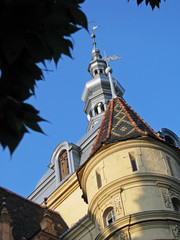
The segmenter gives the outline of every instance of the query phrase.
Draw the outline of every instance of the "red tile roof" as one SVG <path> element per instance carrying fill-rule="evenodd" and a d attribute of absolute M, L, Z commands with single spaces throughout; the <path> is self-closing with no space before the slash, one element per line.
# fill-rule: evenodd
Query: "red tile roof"
<path fill-rule="evenodd" d="M 150 136 L 152 137 L 163 141 L 154 131 L 123 99 L 117 97 L 117 98 L 111 100 L 108 105 L 97 136 L 95 141 L 89 158 L 93 156 L 102 146 L 103 144 L 107 144 L 119 141 L 122 141 L 139 137 L 146 136 Z"/>

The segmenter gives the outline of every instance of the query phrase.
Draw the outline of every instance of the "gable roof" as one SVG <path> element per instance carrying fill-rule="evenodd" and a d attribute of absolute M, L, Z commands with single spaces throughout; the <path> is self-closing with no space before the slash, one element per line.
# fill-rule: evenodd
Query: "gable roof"
<path fill-rule="evenodd" d="M 66 224 L 58 213 L 50 210 L 47 210 L 46 208 L 39 205 L 8 190 L 1 187 L 0 188 L 0 212 L 1 214 L 3 198 L 7 199 L 6 200 L 6 204 L 8 212 L 12 220 L 12 227 L 13 225 L 12 233 L 14 240 L 18 240 L 24 237 L 28 239 L 29 239 L 39 231 L 41 230 L 40 223 L 42 220 L 46 210 L 54 222 L 61 225 L 61 232 L 59 232 L 59 236 L 60 235 L 65 232 L 68 228 Z"/>
<path fill-rule="evenodd" d="M 93 146 L 93 148 L 89 157 L 89 158 L 93 156 L 102 146 L 103 144 L 107 144 L 117 142 L 144 136 L 150 136 L 152 137 L 163 141 L 145 121 L 126 103 L 126 101 L 121 98 L 116 98 L 111 100 L 108 105 L 97 136 Z"/>

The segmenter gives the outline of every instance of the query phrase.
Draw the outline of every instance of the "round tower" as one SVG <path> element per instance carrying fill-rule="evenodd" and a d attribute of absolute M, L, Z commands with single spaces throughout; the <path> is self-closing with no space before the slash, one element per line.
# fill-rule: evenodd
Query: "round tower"
<path fill-rule="evenodd" d="M 180 239 L 180 151 L 179 146 L 173 145 L 165 141 L 149 127 L 145 121 L 133 111 L 131 107 L 122 99 L 117 97 L 109 102 L 90 156 L 79 170 L 78 174 L 83 192 L 84 199 L 88 202 L 90 218 L 95 222 L 98 233 L 95 240 L 106 239 L 129 239 L 133 240 L 168 239 Z"/>

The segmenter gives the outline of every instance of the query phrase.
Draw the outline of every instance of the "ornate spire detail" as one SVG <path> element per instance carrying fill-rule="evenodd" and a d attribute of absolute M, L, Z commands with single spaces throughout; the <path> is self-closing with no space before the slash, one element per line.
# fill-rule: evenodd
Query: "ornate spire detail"
<path fill-rule="evenodd" d="M 88 70 L 93 78 L 95 78 L 100 75 L 105 75 L 106 62 L 102 57 L 99 50 L 96 46 L 95 37 L 94 30 L 98 28 L 101 25 L 93 26 L 94 21 L 90 21 L 92 22 L 88 22 L 91 24 L 91 28 L 92 32 L 91 37 L 93 41 L 92 57 L 92 61 L 89 64 Z"/>
<path fill-rule="evenodd" d="M 94 45 L 92 52 L 92 60 L 102 59 L 102 55 L 101 57 L 100 52 L 98 48 L 96 48 L 96 46 L 95 37 L 96 37 L 94 33 L 94 30 L 98 28 L 99 26 L 100 28 L 100 25 L 94 26 L 93 25 L 94 21 L 90 21 L 92 22 L 88 22 L 91 24 L 92 30 L 91 28 L 92 32 L 91 37 L 93 40 L 93 47 Z"/>
<path fill-rule="evenodd" d="M 93 128 L 97 123 L 101 121 L 105 112 L 107 104 L 111 99 L 117 97 L 121 97 L 125 93 L 123 88 L 116 79 L 111 77 L 111 69 L 108 65 L 108 61 L 119 59 L 118 57 L 114 56 L 105 59 L 101 57 L 100 52 L 96 45 L 94 30 L 100 26 L 93 26 L 92 23 L 94 22 L 90 22 L 92 31 L 91 37 L 93 41 L 92 57 L 92 61 L 89 63 L 88 70 L 91 75 L 92 79 L 86 83 L 82 96 L 82 100 L 85 102 L 85 106 L 84 111 L 87 115 L 88 123 L 87 131 Z M 115 85 L 112 84 L 113 81 Z"/>
<path fill-rule="evenodd" d="M 98 48 L 96 48 L 95 35 L 96 34 L 92 34 L 91 37 L 93 40 L 93 47 L 94 45 L 92 52 L 92 60 L 95 60 L 102 59 L 102 55 L 101 57 L 100 52 Z"/>

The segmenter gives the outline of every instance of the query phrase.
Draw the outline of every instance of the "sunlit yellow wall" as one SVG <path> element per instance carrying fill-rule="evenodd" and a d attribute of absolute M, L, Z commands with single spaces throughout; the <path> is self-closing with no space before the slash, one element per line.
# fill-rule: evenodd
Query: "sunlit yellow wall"
<path fill-rule="evenodd" d="M 167 155 L 171 160 L 172 164 L 177 165 L 176 171 L 180 170 L 180 166 L 178 165 L 177 160 L 174 155 L 167 151 L 163 146 L 159 146 L 151 142 L 150 143 L 141 141 L 130 141 L 127 143 L 118 143 L 102 151 L 93 157 L 86 167 L 83 178 L 83 187 L 87 193 L 89 204 L 95 196 L 99 190 L 97 185 L 96 170 L 100 173 L 102 181 L 102 188 L 118 180 L 122 181 L 126 177 L 130 176 L 134 177 L 141 174 L 150 174 L 148 175 L 156 174 L 160 175 L 171 176 L 168 165 L 166 159 Z M 149 183 L 147 187 L 143 181 L 144 180 L 139 180 L 135 187 L 137 189 L 131 189 L 129 188 L 126 192 L 126 197 L 127 199 L 131 198 L 134 205 L 139 205 L 137 199 L 147 201 L 142 197 L 151 195 L 152 190 L 159 199 L 159 195 L 153 184 Z M 135 154 L 138 170 L 134 172 L 132 170 L 131 162 L 128 154 L 133 152 Z M 141 206 L 138 207 L 137 210 L 145 210 L 142 206 L 146 206 L 148 202 L 141 202 Z M 148 209 L 153 207 L 148 204 Z M 180 174 L 177 174 L 176 178 L 178 178 Z M 159 205 L 156 206 L 159 208 Z"/>
<path fill-rule="evenodd" d="M 77 177 L 75 173 L 72 176 L 60 186 L 56 190 L 48 199 L 48 206 L 49 208 L 59 212 L 59 213 L 62 217 L 70 229 L 70 227 L 71 227 L 82 218 L 87 214 L 88 205 L 86 204 L 81 196 L 82 196 L 82 191 L 79 186 L 79 182 L 77 181 Z"/>
<path fill-rule="evenodd" d="M 93 240 L 91 239 L 102 240 L 107 239 L 111 236 L 110 240 L 129 239 L 135 240 L 166 239 L 173 239 L 173 229 L 180 220 L 180 215 L 173 210 L 173 206 L 171 200 L 172 195 L 178 196 L 180 189 L 179 178 L 180 180 L 180 169 L 179 158 L 176 152 L 171 148 L 164 144 L 149 138 L 144 138 L 137 140 L 129 140 L 125 142 L 121 142 L 106 146 L 92 157 L 82 170 L 81 189 L 75 173 L 66 180 L 48 199 L 48 206 L 52 209 L 58 211 L 70 228 L 86 215 L 87 215 L 74 229 L 73 227 L 63 239 L 74 240 Z M 106 227 L 103 218 L 103 214 L 108 207 L 113 207 L 116 221 Z M 134 154 L 137 164 L 137 171 L 133 171 L 131 161 L 130 154 Z M 88 204 L 85 203 L 82 197 L 82 189 L 87 196 L 88 200 Z M 102 186 L 98 186 L 96 178 L 101 175 L 101 182 Z M 168 158 L 171 164 L 171 168 L 168 164 Z"/>

